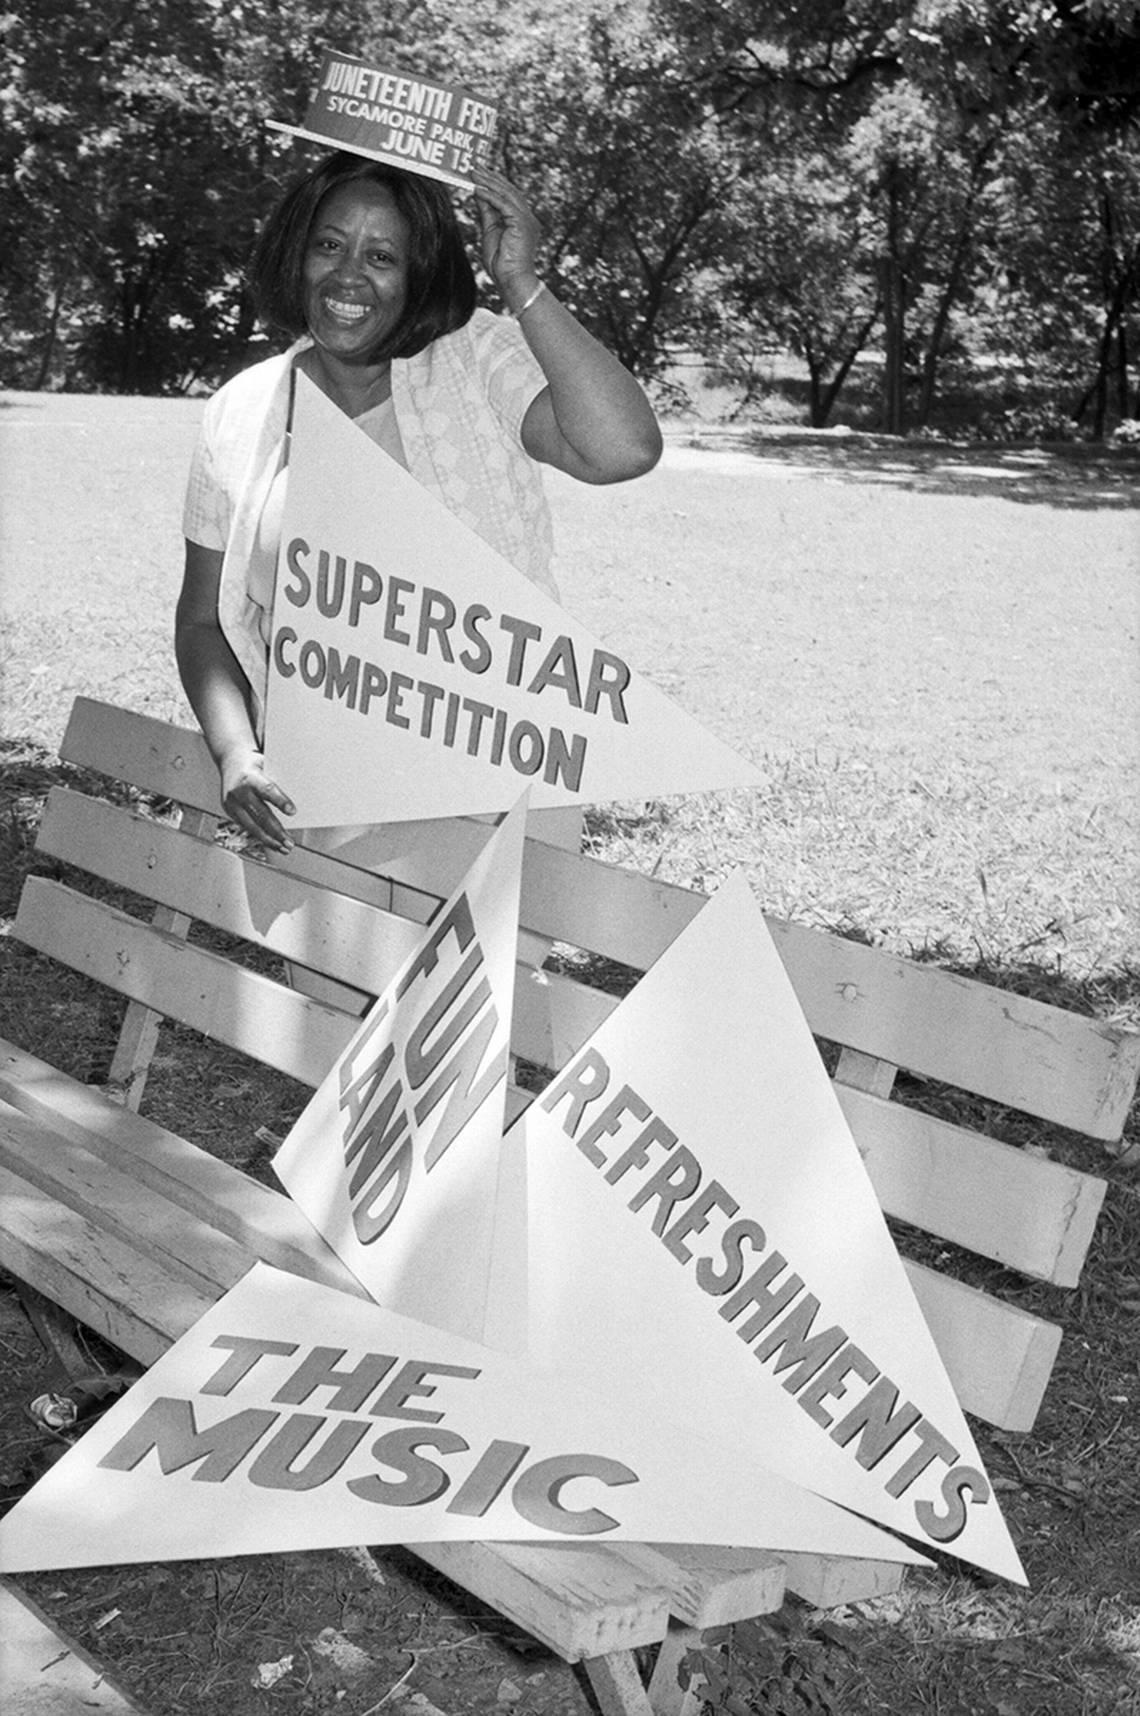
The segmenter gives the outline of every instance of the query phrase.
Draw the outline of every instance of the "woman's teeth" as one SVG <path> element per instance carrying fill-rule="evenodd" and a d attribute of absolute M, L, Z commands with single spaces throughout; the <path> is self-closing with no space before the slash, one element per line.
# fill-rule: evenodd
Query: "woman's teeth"
<path fill-rule="evenodd" d="M 339 301 L 326 299 L 326 305 L 331 313 L 342 319 L 349 320 L 359 320 L 367 314 L 367 306 Z"/>

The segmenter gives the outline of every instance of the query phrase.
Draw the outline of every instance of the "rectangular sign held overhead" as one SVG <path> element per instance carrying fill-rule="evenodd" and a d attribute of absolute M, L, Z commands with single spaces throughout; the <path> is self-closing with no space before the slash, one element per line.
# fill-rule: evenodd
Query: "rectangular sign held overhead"
<path fill-rule="evenodd" d="M 297 805 L 296 827 L 395 822 L 508 809 L 526 786 L 533 809 L 760 784 L 759 772 L 632 669 L 619 651 L 601 644 L 418 483 L 299 374 L 274 612 L 265 726 L 266 767 Z"/>
<path fill-rule="evenodd" d="M 438 83 L 330 50 L 322 56 L 317 86 L 301 127 L 269 120 L 271 128 L 336 148 L 343 149 L 457 186 L 470 187 L 472 167 L 488 164 L 498 121 L 497 108 L 457 85 Z"/>

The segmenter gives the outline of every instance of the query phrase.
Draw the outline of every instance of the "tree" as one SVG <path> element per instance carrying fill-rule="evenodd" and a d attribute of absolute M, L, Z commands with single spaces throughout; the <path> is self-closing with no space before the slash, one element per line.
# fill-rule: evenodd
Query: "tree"
<path fill-rule="evenodd" d="M 517 35 L 495 68 L 485 67 L 486 83 L 500 95 L 505 121 L 506 168 L 531 194 L 545 221 L 546 267 L 561 296 L 631 370 L 646 377 L 657 374 L 677 344 L 688 342 L 701 315 L 694 277 L 716 256 L 721 239 L 720 218 L 734 180 L 735 164 L 697 98 L 669 40 L 654 39 L 632 7 L 616 16 L 607 7 L 571 22 L 564 17 Z"/>
<path fill-rule="evenodd" d="M 1002 246 L 1011 236 L 1003 190 L 1027 137 L 1044 140 L 1087 167 L 1099 151 L 1094 133 L 1131 124 L 1140 112 L 1140 45 L 1134 0 L 865 0 L 853 5 L 821 0 L 791 9 L 762 0 L 728 0 L 713 10 L 689 0 L 657 0 L 657 13 L 687 46 L 694 78 L 740 146 L 742 177 L 753 184 L 756 244 L 750 257 L 743 228 L 735 253 L 733 294 L 753 322 L 780 328 L 810 366 L 813 417 L 834 402 L 835 388 L 820 390 L 812 354 L 836 350 L 828 312 L 836 301 L 881 305 L 883 373 L 881 427 L 900 432 L 910 414 L 925 424 L 934 405 L 940 365 L 964 313 L 1000 271 Z M 1120 363 L 1129 305 L 1135 298 L 1134 253 L 1124 235 L 1132 229 L 1116 174 L 1113 193 L 1100 199 L 1100 234 L 1092 241 L 1099 281 L 1061 266 L 1058 275 L 1080 294 L 1079 327 L 1090 304 L 1103 306 L 1097 375 Z M 832 163 L 846 161 L 827 175 L 834 195 L 807 200 L 795 160 Z M 865 222 L 835 222 L 843 191 L 865 210 Z M 773 230 L 784 235 L 781 262 L 774 268 L 763 246 Z M 838 295 L 805 288 L 814 275 L 843 286 Z M 792 128 L 794 151 L 781 147 L 782 128 Z M 786 316 L 790 297 L 800 300 L 791 327 Z M 1048 176 L 1053 156 L 1046 152 L 1037 165 Z M 912 375 L 918 396 L 907 400 Z"/>
<path fill-rule="evenodd" d="M 349 0 L 317 7 L 295 0 L 260 7 L 224 6 L 217 0 L 153 0 L 146 8 L 104 0 L 77 7 L 68 0 L 20 0 L 0 25 L 13 74 L 0 97 L 5 127 L 0 172 L 0 228 L 10 263 L 2 310 L 14 339 L 4 380 L 128 391 L 177 391 L 239 356 L 253 329 L 241 274 L 258 223 L 276 191 L 273 144 L 263 122 L 270 112 L 295 113 L 312 76 L 317 41 L 350 23 L 360 10 Z"/>

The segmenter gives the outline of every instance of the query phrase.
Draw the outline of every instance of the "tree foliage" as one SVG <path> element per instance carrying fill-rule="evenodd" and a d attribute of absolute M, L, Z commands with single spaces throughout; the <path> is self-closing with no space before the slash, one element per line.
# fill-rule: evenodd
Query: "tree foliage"
<path fill-rule="evenodd" d="M 0 297 L 6 384 L 174 392 L 215 381 L 249 356 L 256 334 L 242 272 L 257 225 L 298 163 L 298 149 L 265 128 L 266 118 L 301 118 L 322 47 L 334 47 L 482 90 L 502 107 L 504 161 L 543 212 L 548 275 L 566 301 L 640 375 L 662 377 L 681 352 L 696 352 L 747 382 L 759 353 L 778 348 L 803 360 L 812 422 L 827 423 L 860 359 L 878 364 L 881 426 L 894 431 L 930 420 L 947 370 L 969 358 L 1053 387 L 1061 408 L 1095 434 L 1136 407 L 1140 246 L 1140 27 L 1137 0 L 800 0 L 635 0 L 619 9 L 594 0 L 450 0 L 112 0 L 14 0 L 0 19 L 7 71 L 0 93 L 0 231 L 6 262 Z"/>

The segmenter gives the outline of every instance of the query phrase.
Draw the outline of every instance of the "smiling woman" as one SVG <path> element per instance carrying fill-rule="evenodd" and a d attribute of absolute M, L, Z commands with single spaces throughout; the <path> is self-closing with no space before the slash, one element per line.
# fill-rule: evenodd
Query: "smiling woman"
<path fill-rule="evenodd" d="M 186 565 L 176 624 L 176 646 L 183 683 L 220 771 L 223 803 L 240 828 L 282 851 L 292 844 L 279 817 L 293 814 L 285 784 L 265 775 L 260 748 L 273 595 L 286 484 L 293 377 L 300 370 L 374 442 L 527 577 L 552 595 L 550 521 L 538 468 L 544 463 L 588 483 L 614 483 L 648 472 L 660 455 L 662 437 L 638 382 L 561 306 L 536 273 L 539 225 L 521 193 L 501 174 L 480 166 L 473 171 L 483 261 L 511 315 L 505 318 L 476 307 L 475 280 L 447 189 L 437 182 L 348 153 L 329 156 L 290 192 L 269 219 L 252 261 L 251 284 L 263 321 L 294 339 L 287 351 L 237 376 L 209 402 L 190 475 L 185 511 Z"/>

